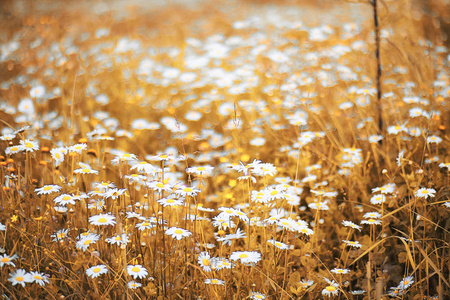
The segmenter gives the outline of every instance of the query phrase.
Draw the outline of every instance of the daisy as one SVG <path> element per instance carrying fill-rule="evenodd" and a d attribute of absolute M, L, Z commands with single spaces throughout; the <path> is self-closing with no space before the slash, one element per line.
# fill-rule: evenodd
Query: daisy
<path fill-rule="evenodd" d="M 376 212 L 367 212 L 369 213 L 365 213 L 363 216 L 363 218 L 367 219 L 369 218 L 373 218 L 378 219 L 382 217 L 382 215 L 380 213 Z"/>
<path fill-rule="evenodd" d="M 22 269 L 18 269 L 14 272 L 9 274 L 10 276 L 8 279 L 12 284 L 14 286 L 18 284 L 20 284 L 24 288 L 26 283 L 30 283 L 32 280 L 32 279 L 31 275 L 24 270 Z"/>
<path fill-rule="evenodd" d="M 385 202 L 386 200 L 386 196 L 383 194 L 375 194 L 377 195 L 373 195 L 370 200 L 371 204 L 377 205 L 375 204 L 381 204 Z"/>
<path fill-rule="evenodd" d="M 75 200 L 79 200 L 79 198 L 75 196 L 67 194 L 60 194 L 62 195 L 57 196 L 54 200 L 55 203 L 60 205 L 67 206 L 65 205 L 70 204 L 74 205 L 75 204 Z"/>
<path fill-rule="evenodd" d="M 134 165 L 130 168 L 130 170 L 134 170 L 135 168 L 138 172 L 142 172 L 148 175 L 155 175 L 156 173 L 156 168 L 152 165 L 145 161 L 142 161 Z"/>
<path fill-rule="evenodd" d="M 346 220 L 342 221 L 342 224 L 347 227 L 352 227 L 350 228 L 356 229 L 360 231 L 361 231 L 361 226 L 357 225 L 350 221 L 344 221 Z"/>
<path fill-rule="evenodd" d="M 300 285 L 305 289 L 309 288 L 310 286 L 314 284 L 314 281 L 310 280 L 303 279 L 300 281 Z"/>
<path fill-rule="evenodd" d="M 377 219 L 371 219 L 373 218 L 367 220 L 363 220 L 362 219 L 361 224 L 378 225 L 381 225 L 382 223 L 382 221 Z"/>
<path fill-rule="evenodd" d="M 83 236 L 77 241 L 75 245 L 77 249 L 82 249 L 80 250 L 86 251 L 90 245 L 97 242 L 99 238 L 99 235 L 88 233 L 87 235 Z"/>
<path fill-rule="evenodd" d="M 112 182 L 103 182 L 103 181 L 100 183 L 96 183 L 93 185 L 95 189 L 100 190 L 105 190 L 112 189 L 116 188 L 116 185 Z"/>
<path fill-rule="evenodd" d="M 390 194 L 394 192 L 396 187 L 395 184 L 390 183 L 390 184 L 383 185 L 382 187 L 377 187 L 373 189 L 372 190 L 373 193 L 377 192 L 381 192 L 383 194 Z"/>
<path fill-rule="evenodd" d="M 289 248 L 289 246 L 287 244 L 277 241 L 273 239 L 269 239 L 271 240 L 266 241 L 278 248 L 282 250 L 288 250 Z"/>
<path fill-rule="evenodd" d="M 331 297 L 332 296 L 336 296 L 339 292 L 339 284 L 333 281 L 328 281 L 329 285 L 322 290 L 322 295 L 325 296 Z"/>
<path fill-rule="evenodd" d="M 337 268 L 335 268 L 330 271 L 331 272 L 337 274 L 341 274 L 339 275 L 346 274 L 347 274 L 351 271 L 347 269 Z"/>
<path fill-rule="evenodd" d="M 100 226 L 108 225 L 112 225 L 116 224 L 115 218 L 116 217 L 109 214 L 98 214 L 100 215 L 96 215 L 89 217 L 89 220 L 90 224 Z"/>
<path fill-rule="evenodd" d="M 76 144 L 72 146 L 69 146 L 68 148 L 68 152 L 74 152 L 80 154 L 82 153 L 82 151 L 87 149 L 87 144 L 83 143 L 78 143 L 80 144 Z"/>
<path fill-rule="evenodd" d="M 55 148 L 51 150 L 50 149 L 51 156 L 55 165 L 58 165 L 64 161 L 64 158 L 66 151 L 64 148 Z"/>
<path fill-rule="evenodd" d="M 401 282 L 399 283 L 398 288 L 402 289 L 400 290 L 405 290 L 407 289 L 414 283 L 413 276 L 408 276 L 404 278 L 403 278 Z"/>
<path fill-rule="evenodd" d="M 230 255 L 230 259 L 234 261 L 238 260 L 242 261 L 240 262 L 246 264 L 251 263 L 256 263 L 260 261 L 261 259 L 261 255 L 259 252 L 255 251 L 235 251 Z"/>
<path fill-rule="evenodd" d="M 329 210 L 329 207 L 326 202 L 314 202 L 309 204 L 308 203 L 308 207 L 312 208 L 310 209 L 323 210 Z"/>
<path fill-rule="evenodd" d="M 117 199 L 122 195 L 124 195 L 127 191 L 127 189 L 120 189 L 115 188 L 108 190 L 106 193 L 105 198 Z"/>
<path fill-rule="evenodd" d="M 152 222 L 150 220 L 146 220 L 142 222 L 135 225 L 136 228 L 138 228 L 138 230 L 142 231 L 146 229 L 150 229 L 156 227 L 156 225 Z"/>
<path fill-rule="evenodd" d="M 93 169 L 88 165 L 84 164 L 81 165 L 84 165 L 80 168 L 73 171 L 76 174 L 98 174 L 98 171 Z M 79 163 L 80 165 L 82 164 L 80 163 Z"/>
<path fill-rule="evenodd" d="M 169 196 L 169 197 L 159 199 L 159 200 L 156 201 L 161 205 L 165 207 L 167 206 L 174 207 L 178 206 L 183 205 L 183 201 L 182 199 L 178 199 Z"/>
<path fill-rule="evenodd" d="M 175 157 L 171 155 L 163 154 L 158 154 L 160 155 L 146 156 L 146 159 L 153 161 L 166 161 L 175 159 Z"/>
<path fill-rule="evenodd" d="M 128 288 L 131 289 L 136 289 L 142 286 L 142 284 L 134 281 L 129 281 L 127 284 Z"/>
<path fill-rule="evenodd" d="M 202 267 L 205 272 L 210 272 L 211 270 L 211 258 L 209 253 L 207 252 L 201 252 L 198 257 L 198 262 L 201 267 Z"/>
<path fill-rule="evenodd" d="M 214 167 L 206 165 L 204 166 L 197 166 L 191 167 L 186 169 L 186 173 L 193 174 L 199 176 L 205 177 L 206 176 L 212 176 L 212 172 L 214 168 Z"/>
<path fill-rule="evenodd" d="M 124 177 L 129 180 L 130 183 L 142 184 L 147 178 L 146 176 L 138 174 L 131 174 L 129 175 L 125 175 Z"/>
<path fill-rule="evenodd" d="M 50 275 L 44 275 L 46 274 L 42 273 L 32 271 L 30 272 L 31 282 L 34 282 L 40 285 L 41 286 L 45 286 L 46 283 L 49 283 L 48 276 Z"/>
<path fill-rule="evenodd" d="M 442 138 L 438 137 L 440 136 L 435 136 L 434 135 L 427 137 L 427 140 L 426 138 L 427 143 L 433 143 L 438 144 L 442 142 Z"/>
<path fill-rule="evenodd" d="M 185 197 L 188 196 L 193 196 L 191 197 L 198 195 L 196 194 L 200 192 L 200 190 L 191 187 L 183 186 L 181 187 L 179 187 L 175 192 L 175 194 Z"/>
<path fill-rule="evenodd" d="M 57 185 L 46 185 L 40 188 L 36 188 L 35 191 L 38 194 L 36 195 L 46 194 L 50 194 L 56 192 L 58 192 L 61 188 L 61 186 Z"/>
<path fill-rule="evenodd" d="M 435 189 L 421 188 L 415 192 L 415 196 L 419 198 L 424 198 L 426 199 L 430 197 L 431 198 L 435 197 L 436 190 Z"/>
<path fill-rule="evenodd" d="M 22 151 L 22 150 L 19 145 L 16 145 L 8 147 L 5 149 L 5 154 L 10 155 L 10 154 L 14 154 Z"/>
<path fill-rule="evenodd" d="M 0 140 L 6 141 L 10 141 L 13 140 L 16 136 L 15 134 L 11 133 L 6 133 L 0 136 Z"/>
<path fill-rule="evenodd" d="M 22 151 L 32 152 L 38 150 L 39 150 L 39 146 L 38 142 L 29 140 L 30 139 L 25 139 L 27 140 L 21 140 L 19 146 Z"/>
<path fill-rule="evenodd" d="M 86 272 L 87 275 L 92 278 L 95 278 L 99 276 L 108 272 L 107 266 L 105 265 L 95 265 L 97 266 L 93 266 L 87 269 Z"/>
<path fill-rule="evenodd" d="M 208 279 L 210 278 L 206 279 L 205 279 L 204 283 L 207 284 L 222 285 L 224 285 L 225 281 L 213 278 L 214 279 Z"/>
<path fill-rule="evenodd" d="M 361 248 L 362 246 L 358 241 L 354 241 L 344 240 L 342 241 L 345 242 L 347 246 L 351 246 L 357 248 Z"/>
<path fill-rule="evenodd" d="M 381 135 L 370 135 L 368 139 L 369 143 L 377 143 L 383 139 L 383 136 Z"/>
<path fill-rule="evenodd" d="M 227 269 L 231 269 L 235 266 L 231 263 L 230 263 L 228 259 L 222 258 L 212 258 L 211 261 L 212 264 L 215 268 L 215 270 Z"/>
<path fill-rule="evenodd" d="M 277 170 L 275 166 L 269 163 L 262 163 L 253 167 L 253 174 L 257 175 L 258 176 L 274 176 L 277 172 Z"/>
<path fill-rule="evenodd" d="M 60 241 L 66 238 L 68 233 L 70 229 L 60 229 L 55 233 L 50 236 L 50 237 L 54 238 L 52 240 L 56 242 Z"/>
<path fill-rule="evenodd" d="M 170 184 L 157 181 L 153 181 L 148 183 L 147 182 L 147 187 L 148 187 L 153 190 L 157 192 L 170 192 L 172 191 L 172 187 Z"/>
<path fill-rule="evenodd" d="M 192 235 L 193 234 L 189 231 L 188 230 L 176 227 L 171 227 L 165 231 L 165 234 L 169 235 L 173 238 L 175 238 L 178 240 L 180 240 L 185 237 Z"/>
<path fill-rule="evenodd" d="M 118 234 L 112 237 L 104 239 L 107 241 L 107 242 L 113 245 L 115 244 L 120 245 L 127 245 L 129 241 L 129 238 L 127 234 L 123 233 L 122 235 Z"/>
<path fill-rule="evenodd" d="M 138 159 L 138 158 L 135 154 L 127 153 L 123 153 L 123 154 L 115 156 L 115 158 L 111 160 L 111 163 L 118 166 L 119 162 L 124 162 L 137 161 Z"/>
<path fill-rule="evenodd" d="M 143 265 L 128 265 L 127 268 L 127 273 L 135 279 L 140 278 L 145 278 L 148 274 L 147 269 L 143 267 L 141 266 Z"/>
<path fill-rule="evenodd" d="M 349 292 L 353 295 L 362 295 L 366 293 L 366 291 L 364 290 L 357 290 L 353 291 L 351 291 Z"/>
<path fill-rule="evenodd" d="M 266 295 L 258 292 L 251 292 L 251 294 L 250 299 L 255 300 L 266 299 Z"/>
<path fill-rule="evenodd" d="M 2 254 L 4 255 L 0 255 L 0 267 L 5 267 L 3 266 L 7 265 L 15 267 L 15 264 L 11 261 L 17 259 L 19 256 L 16 254 L 10 256 L 6 254 Z"/>

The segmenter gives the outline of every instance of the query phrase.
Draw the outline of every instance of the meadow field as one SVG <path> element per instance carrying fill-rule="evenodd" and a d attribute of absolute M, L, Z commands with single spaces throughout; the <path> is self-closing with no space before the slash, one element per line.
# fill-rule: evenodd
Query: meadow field
<path fill-rule="evenodd" d="M 61 2 L 58 8 L 43 10 L 38 1 L 18 14 L 16 7 L 0 19 L 0 294 L 3 299 L 344 299 L 450 299 L 450 54 L 437 17 L 431 18 L 431 27 L 424 27 L 425 14 L 409 0 L 378 1 L 379 32 L 375 30 L 372 4 L 368 1 L 255 1 L 200 1 L 159 5 L 135 1 L 140 6 L 128 7 L 119 1 Z M 116 10 L 96 11 L 98 4 L 116 6 Z"/>

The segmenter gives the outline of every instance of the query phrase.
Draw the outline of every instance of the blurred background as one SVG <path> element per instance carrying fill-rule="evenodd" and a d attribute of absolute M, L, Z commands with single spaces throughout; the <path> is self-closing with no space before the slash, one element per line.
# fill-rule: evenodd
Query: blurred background
<path fill-rule="evenodd" d="M 1 25 L 10 27 L 22 26 L 24 18 L 35 16 L 70 14 L 80 12 L 87 15 L 113 14 L 115 18 L 129 17 L 135 14 L 143 14 L 150 13 L 156 10 L 176 8 L 197 9 L 209 6 L 224 13 L 257 14 L 259 10 L 284 9 L 293 14 L 297 14 L 302 22 L 306 22 L 310 25 L 327 24 L 334 25 L 341 22 L 352 22 L 359 24 L 371 20 L 372 13 L 369 0 L 224 0 L 207 1 L 203 0 L 98 0 L 63 1 L 47 0 L 0 0 L 0 7 Z M 380 9 L 395 12 L 399 10 L 409 14 L 412 20 L 422 29 L 425 36 L 433 40 L 437 37 L 449 45 L 450 25 L 450 0 L 378 0 Z"/>

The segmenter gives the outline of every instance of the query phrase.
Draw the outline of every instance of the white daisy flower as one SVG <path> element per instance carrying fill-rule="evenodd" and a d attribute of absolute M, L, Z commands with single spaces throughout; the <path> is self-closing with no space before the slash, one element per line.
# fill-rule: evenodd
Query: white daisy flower
<path fill-rule="evenodd" d="M 165 231 L 165 234 L 169 235 L 173 238 L 175 238 L 178 240 L 180 240 L 185 237 L 192 235 L 193 234 L 189 231 L 188 230 L 176 227 L 171 227 Z"/>
<path fill-rule="evenodd" d="M 92 278 L 95 278 L 99 276 L 108 272 L 106 265 L 95 265 L 97 266 L 93 266 L 87 269 L 86 272 L 87 275 Z"/>
<path fill-rule="evenodd" d="M 135 279 L 140 278 L 140 279 L 145 278 L 148 274 L 147 269 L 143 267 L 141 266 L 143 265 L 128 265 L 127 268 L 127 273 Z"/>

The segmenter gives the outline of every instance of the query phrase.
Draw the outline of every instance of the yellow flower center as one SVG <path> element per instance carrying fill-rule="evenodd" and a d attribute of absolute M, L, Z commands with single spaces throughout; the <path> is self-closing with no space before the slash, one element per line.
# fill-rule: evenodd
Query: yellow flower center
<path fill-rule="evenodd" d="M 98 267 L 97 267 L 93 269 L 93 272 L 96 273 L 100 272 L 101 269 Z"/>
<path fill-rule="evenodd" d="M 84 245 L 89 245 L 90 244 L 92 240 L 86 240 L 85 242 L 84 240 Z"/>
<path fill-rule="evenodd" d="M 34 279 L 39 280 L 43 279 L 42 278 L 40 275 L 34 275 Z"/>
<path fill-rule="evenodd" d="M 50 186 L 45 186 L 43 190 L 46 191 L 52 190 L 52 187 Z"/>
<path fill-rule="evenodd" d="M 326 290 L 332 292 L 336 291 L 336 288 L 333 286 L 328 286 L 327 285 Z"/>
<path fill-rule="evenodd" d="M 83 171 L 81 172 L 86 173 L 88 173 L 92 170 L 85 168 L 81 170 Z"/>
<path fill-rule="evenodd" d="M 58 153 L 55 153 L 54 156 L 58 159 L 62 158 L 60 157 L 62 156 Z"/>
<path fill-rule="evenodd" d="M 66 195 L 66 197 L 65 195 L 62 199 L 63 201 L 67 201 L 72 199 L 72 197 Z"/>
<path fill-rule="evenodd" d="M 273 190 L 275 191 L 271 191 L 270 195 L 273 196 L 279 193 L 277 192 L 279 191 Z"/>
<path fill-rule="evenodd" d="M 197 170 L 200 171 L 204 171 L 207 169 L 204 167 L 198 167 Z"/>
<path fill-rule="evenodd" d="M 210 265 L 210 260 L 206 258 L 205 257 L 202 261 L 203 265 L 208 266 Z"/>
<path fill-rule="evenodd" d="M 7 257 L 5 257 L 1 259 L 0 262 L 5 263 L 10 261 L 11 260 Z"/>
<path fill-rule="evenodd" d="M 136 273 L 140 272 L 140 268 L 138 267 L 133 267 L 131 270 Z"/>
<path fill-rule="evenodd" d="M 121 237 L 119 236 L 117 236 L 113 239 L 116 241 L 120 241 L 121 239 Z"/>
<path fill-rule="evenodd" d="M 186 187 L 188 188 L 184 188 L 184 191 L 187 192 L 192 192 L 192 188 Z"/>
<path fill-rule="evenodd" d="M 249 256 L 247 254 L 243 253 L 239 255 L 239 258 L 243 259 L 241 258 L 246 258 Z"/>
<path fill-rule="evenodd" d="M 162 183 L 158 183 L 157 182 L 156 187 L 161 188 L 165 187 L 164 186 L 164 184 Z"/>
<path fill-rule="evenodd" d="M 29 142 L 27 142 L 26 144 L 25 142 L 25 147 L 28 148 L 33 148 L 33 144 Z"/>
<path fill-rule="evenodd" d="M 98 219 L 98 222 L 101 223 L 106 223 L 107 221 L 107 219 L 103 217 L 102 217 Z"/>
<path fill-rule="evenodd" d="M 24 280 L 24 278 L 20 276 L 18 276 L 17 278 L 16 276 L 16 281 L 20 281 L 19 282 Z"/>
<path fill-rule="evenodd" d="M 167 199 L 166 202 L 169 203 L 175 203 L 175 200 L 173 199 Z"/>
<path fill-rule="evenodd" d="M 212 278 L 211 283 L 216 284 L 219 282 L 217 279 L 213 279 Z"/>
<path fill-rule="evenodd" d="M 183 232 L 183 230 L 179 229 L 177 229 L 173 232 L 176 234 L 182 234 Z"/>

